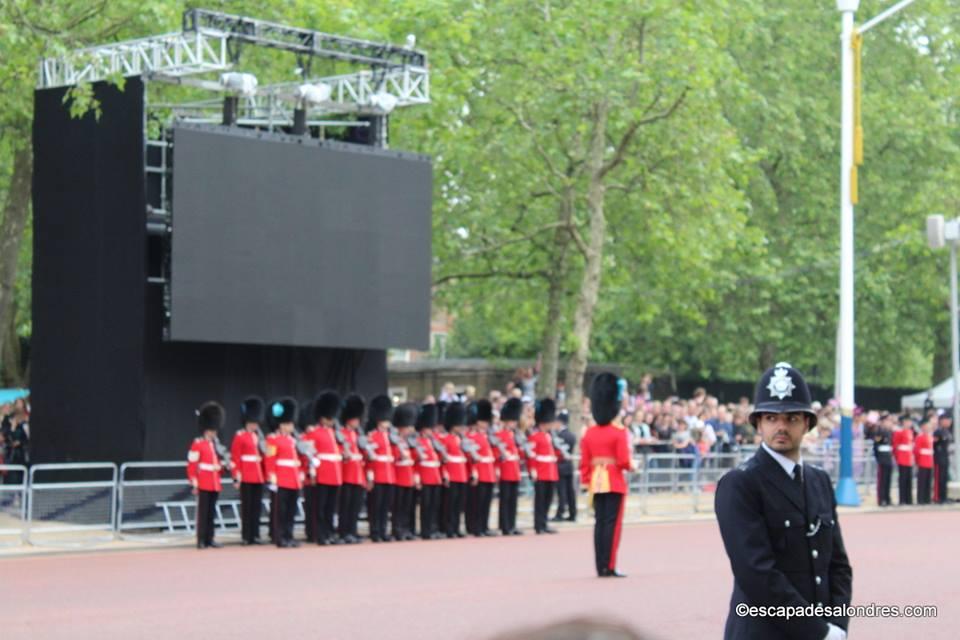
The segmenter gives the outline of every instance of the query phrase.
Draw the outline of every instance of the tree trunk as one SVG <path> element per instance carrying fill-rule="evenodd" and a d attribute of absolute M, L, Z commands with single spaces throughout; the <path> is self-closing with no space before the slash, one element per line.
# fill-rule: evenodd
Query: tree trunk
<path fill-rule="evenodd" d="M 0 331 L 5 331 L 14 320 L 14 298 L 18 261 L 23 234 L 30 210 L 33 161 L 28 128 L 26 133 L 21 134 L 21 139 L 28 141 L 22 147 L 15 149 L 12 175 L 0 225 Z M 7 362 L 6 339 L 0 339 L 0 367 L 6 372 L 14 369 L 19 372 L 19 362 Z"/>
<path fill-rule="evenodd" d="M 952 376 L 952 354 L 950 316 L 947 314 L 945 322 L 939 323 L 939 326 L 934 335 L 933 354 L 933 360 L 932 364 L 933 372 L 933 378 L 930 386 L 938 384 L 943 381 Z"/>
<path fill-rule="evenodd" d="M 605 232 L 603 163 L 606 146 L 606 133 L 608 105 L 605 99 L 595 104 L 594 123 L 587 160 L 589 181 L 587 196 L 587 205 L 589 220 L 589 236 L 581 285 L 574 314 L 573 333 L 575 347 L 567 365 L 566 380 L 570 430 L 578 434 L 582 428 L 583 387 L 589 352 L 593 318 L 600 288 Z"/>
<path fill-rule="evenodd" d="M 563 314 L 566 290 L 567 263 L 571 239 L 568 229 L 559 225 L 555 231 L 554 239 L 551 249 L 548 283 L 548 309 L 543 338 L 541 369 L 538 378 L 537 393 L 539 397 L 554 397 L 557 389 L 560 345 L 563 331 Z M 574 191 L 572 187 L 567 187 L 564 192 L 562 201 L 558 210 L 558 221 L 563 225 L 569 225 L 572 221 Z"/>

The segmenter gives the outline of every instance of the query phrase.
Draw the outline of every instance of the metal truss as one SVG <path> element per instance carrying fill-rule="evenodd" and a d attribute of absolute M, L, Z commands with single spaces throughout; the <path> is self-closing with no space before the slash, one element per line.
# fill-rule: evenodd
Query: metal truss
<path fill-rule="evenodd" d="M 182 76 L 214 71 L 222 71 L 231 68 L 227 44 L 230 34 L 206 29 L 202 29 L 187 33 L 173 33 L 82 49 L 58 58 L 49 58 L 41 61 L 37 89 L 44 89 L 100 81 L 116 75 L 133 76 L 150 73 L 162 73 L 173 76 Z"/>
<path fill-rule="evenodd" d="M 293 111 L 301 105 L 295 91 L 302 84 L 326 84 L 332 89 L 330 100 L 319 104 L 304 105 L 312 115 L 346 113 L 384 115 L 377 107 L 371 104 L 371 97 L 379 92 L 387 93 L 397 98 L 397 107 L 426 104 L 430 103 L 429 84 L 429 75 L 426 69 L 408 68 L 397 68 L 381 73 L 362 71 L 357 73 L 263 86 L 259 88 L 256 95 L 239 101 L 238 117 L 241 124 L 253 122 L 275 126 L 293 122 Z M 216 98 L 185 103 L 154 106 L 171 109 L 173 117 L 186 120 L 218 118 L 223 104 L 222 99 Z"/>
<path fill-rule="evenodd" d="M 210 29 L 229 33 L 232 40 L 256 45 L 285 50 L 300 54 L 348 61 L 376 66 L 404 66 L 427 67 L 426 54 L 410 48 L 346 37 L 203 9 L 191 9 L 183 13 L 183 32 L 194 32 Z"/>

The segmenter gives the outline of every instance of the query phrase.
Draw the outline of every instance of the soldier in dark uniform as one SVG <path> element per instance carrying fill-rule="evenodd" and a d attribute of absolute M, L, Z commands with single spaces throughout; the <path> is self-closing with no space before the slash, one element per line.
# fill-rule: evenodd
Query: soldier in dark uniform
<path fill-rule="evenodd" d="M 873 431 L 874 453 L 877 465 L 877 506 L 887 506 L 891 505 L 890 493 L 892 474 L 894 464 L 892 442 L 892 429 L 889 423 L 890 417 L 886 416 Z"/>
<path fill-rule="evenodd" d="M 828 615 L 851 603 L 852 572 L 843 543 L 831 481 L 825 470 L 803 463 L 800 448 L 803 437 L 817 422 L 816 414 L 811 408 L 811 394 L 801 374 L 787 363 L 779 363 L 764 373 L 756 388 L 754 409 L 749 418 L 763 439 L 755 455 L 722 477 L 717 486 L 715 509 L 724 544 L 735 579 L 724 635 L 724 639 L 797 638 L 840 640 L 845 639 L 848 617 Z M 743 615 L 743 607 L 815 607 L 813 616 L 804 615 L 793 609 L 793 617 Z"/>
<path fill-rule="evenodd" d="M 949 474 L 949 448 L 953 441 L 952 422 L 950 415 L 945 413 L 940 415 L 938 428 L 933 432 L 934 466 L 934 480 L 933 484 L 934 502 L 940 504 L 947 503 L 947 486 Z"/>
<path fill-rule="evenodd" d="M 562 451 L 558 465 L 559 480 L 557 486 L 558 503 L 556 512 L 553 521 L 567 520 L 572 522 L 576 521 L 577 511 L 577 496 L 575 486 L 573 456 L 577 440 L 576 436 L 570 431 L 568 423 L 568 413 L 564 411 L 559 414 L 559 420 L 562 427 L 555 435 L 555 440 L 563 443 L 564 448 L 556 447 Z"/>

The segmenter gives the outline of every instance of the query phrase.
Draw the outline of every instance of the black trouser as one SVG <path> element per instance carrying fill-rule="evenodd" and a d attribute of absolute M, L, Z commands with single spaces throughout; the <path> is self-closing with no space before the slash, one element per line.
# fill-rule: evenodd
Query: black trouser
<path fill-rule="evenodd" d="M 465 499 L 464 517 L 467 533 L 473 535 L 478 533 L 476 524 L 479 486 L 472 484 L 467 484 L 465 490 L 466 494 Z"/>
<path fill-rule="evenodd" d="M 877 469 L 877 499 L 879 505 L 889 505 L 891 502 L 890 489 L 891 491 L 892 469 L 892 464 L 878 464 Z"/>
<path fill-rule="evenodd" d="M 541 532 L 547 529 L 547 520 L 548 510 L 551 503 L 556 483 L 556 481 L 543 481 L 537 480 L 535 484 L 534 515 L 534 527 L 536 532 Z"/>
<path fill-rule="evenodd" d="M 278 511 L 279 513 L 278 504 L 278 495 L 277 491 L 270 491 L 270 519 L 269 534 L 271 542 L 276 543 L 278 542 L 277 533 Z"/>
<path fill-rule="evenodd" d="M 447 513 L 447 507 L 449 488 L 441 483 L 437 499 L 437 515 L 438 531 L 446 532 L 448 518 Z"/>
<path fill-rule="evenodd" d="M 477 502 L 475 506 L 474 517 L 475 532 L 479 534 L 483 534 L 489 531 L 489 518 L 493 495 L 494 483 L 490 482 L 480 482 L 477 486 Z"/>
<path fill-rule="evenodd" d="M 425 538 L 433 534 L 438 532 L 438 517 L 442 487 L 439 485 L 423 485 L 420 491 L 420 535 Z"/>
<path fill-rule="evenodd" d="M 574 478 L 573 474 L 561 474 L 557 485 L 558 505 L 555 517 L 560 518 L 564 517 L 564 512 L 569 519 L 574 520 L 577 514 L 577 498 L 574 486 Z"/>
<path fill-rule="evenodd" d="M 917 504 L 931 504 L 931 494 L 932 468 L 919 467 L 917 474 Z"/>
<path fill-rule="evenodd" d="M 595 514 L 594 543 L 595 549 L 596 568 L 599 575 L 607 569 L 616 569 L 611 561 L 623 494 L 616 493 L 601 493 L 593 495 L 593 503 Z"/>
<path fill-rule="evenodd" d="M 309 542 L 317 542 L 317 537 L 318 505 L 317 499 L 318 497 L 315 485 L 305 485 L 303 489 L 305 518 L 304 526 L 306 539 Z"/>
<path fill-rule="evenodd" d="M 417 506 L 421 500 L 422 489 L 413 488 L 412 491 L 408 515 L 409 529 L 410 533 L 416 535 L 417 524 L 417 520 L 416 516 L 417 512 Z"/>
<path fill-rule="evenodd" d="M 297 507 L 299 492 L 297 489 L 281 488 L 277 490 L 276 502 L 275 500 L 276 510 L 274 542 L 279 546 L 293 541 L 294 522 L 297 512 Z"/>
<path fill-rule="evenodd" d="M 405 535 L 411 533 L 412 524 L 411 517 L 411 506 L 414 496 L 414 487 L 395 486 L 394 490 L 392 512 L 391 532 L 393 537 L 399 540 Z"/>
<path fill-rule="evenodd" d="M 368 505 L 368 519 L 370 531 L 370 537 L 374 539 L 386 539 L 387 535 L 387 523 L 395 486 L 391 484 L 376 483 L 373 487 Z"/>
<path fill-rule="evenodd" d="M 507 535 L 516 529 L 517 502 L 519 482 L 501 480 L 499 484 L 499 515 L 498 522 L 501 532 Z"/>
<path fill-rule="evenodd" d="M 340 487 L 335 485 L 326 485 L 320 484 L 315 487 L 315 492 L 317 507 L 317 542 L 328 542 L 335 536 L 334 520 L 337 509 L 337 501 Z"/>
<path fill-rule="evenodd" d="M 460 527 L 461 515 L 464 510 L 466 495 L 466 483 L 454 482 L 450 482 L 445 492 L 445 498 L 444 506 L 446 519 L 446 523 L 445 531 L 448 536 L 453 536 L 460 532 Z"/>
<path fill-rule="evenodd" d="M 341 493 L 338 524 L 338 532 L 341 537 L 345 537 L 349 535 L 358 536 L 358 520 L 364 497 L 364 490 L 363 486 L 355 484 L 344 484 L 341 489 Z"/>
<path fill-rule="evenodd" d="M 196 527 L 197 541 L 198 545 L 209 545 L 214 541 L 215 519 L 215 510 L 219 492 L 215 491 L 210 491 L 198 490 L 197 498 L 196 519 Z"/>
<path fill-rule="evenodd" d="M 949 459 L 945 457 L 942 459 L 935 457 L 934 464 L 934 498 L 936 502 L 941 504 L 947 502 L 947 486 L 949 477 L 948 468 Z"/>
<path fill-rule="evenodd" d="M 912 496 L 912 466 L 898 465 L 899 497 L 899 504 L 904 505 L 909 505 L 913 503 Z"/>
<path fill-rule="evenodd" d="M 263 483 L 241 483 L 240 490 L 241 514 L 241 536 L 243 541 L 253 543 L 259 538 L 260 524 L 262 508 L 262 499 Z"/>

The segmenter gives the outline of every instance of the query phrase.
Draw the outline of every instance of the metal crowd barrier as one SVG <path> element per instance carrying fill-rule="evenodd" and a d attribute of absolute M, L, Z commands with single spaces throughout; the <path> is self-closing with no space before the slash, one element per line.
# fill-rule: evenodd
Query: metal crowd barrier
<path fill-rule="evenodd" d="M 26 539 L 27 510 L 28 496 L 27 490 L 28 482 L 28 472 L 26 467 L 21 465 L 6 465 L 0 464 L 0 547 L 14 546 L 24 543 Z"/>
<path fill-rule="evenodd" d="M 83 546 L 113 540 L 116 521 L 117 466 L 112 463 L 77 463 L 73 464 L 37 464 L 29 468 L 29 493 L 25 540 L 32 545 L 65 546 Z M 109 479 L 89 479 L 107 475 Z M 53 481 L 58 476 L 61 481 Z"/>
<path fill-rule="evenodd" d="M 171 503 L 195 503 L 185 471 L 186 461 L 136 462 L 121 464 L 119 471 L 117 514 L 117 533 L 120 538 L 148 540 L 160 543 L 175 542 L 187 537 L 191 532 L 191 518 L 184 509 L 183 517 L 184 523 L 183 529 L 174 525 L 171 516 Z"/>

